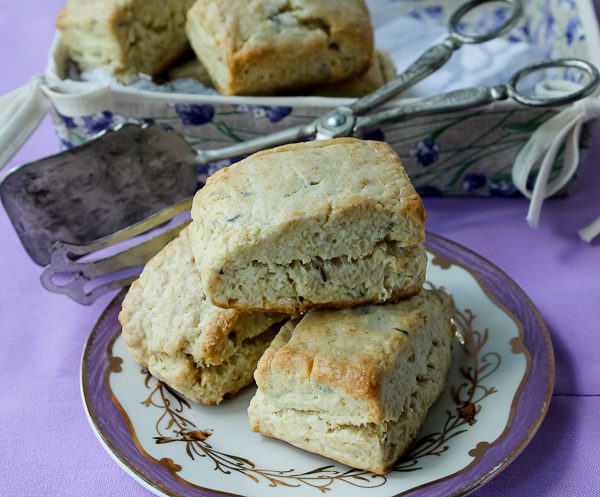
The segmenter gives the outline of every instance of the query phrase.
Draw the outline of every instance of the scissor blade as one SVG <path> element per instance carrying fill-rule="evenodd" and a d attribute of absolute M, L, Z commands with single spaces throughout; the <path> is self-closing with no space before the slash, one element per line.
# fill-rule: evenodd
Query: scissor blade
<path fill-rule="evenodd" d="M 318 120 L 310 123 L 293 127 L 262 136 L 233 145 L 213 150 L 201 150 L 197 152 L 197 159 L 198 163 L 202 164 L 248 155 L 263 150 L 285 144 L 294 143 L 309 138 L 314 138 L 316 134 L 316 129 Z"/>

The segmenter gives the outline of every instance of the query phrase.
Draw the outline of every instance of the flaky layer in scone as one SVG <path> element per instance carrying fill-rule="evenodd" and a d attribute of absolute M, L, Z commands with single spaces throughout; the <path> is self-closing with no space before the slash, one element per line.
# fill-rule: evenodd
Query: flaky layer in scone
<path fill-rule="evenodd" d="M 105 70 L 124 80 L 140 72 L 151 75 L 156 75 L 179 57 L 189 45 L 185 32 L 186 13 L 195 0 L 69 0 L 57 19 L 57 26 L 62 35 L 62 40 L 68 49 L 69 55 L 78 65 L 82 71 L 88 71 L 98 68 Z"/>
<path fill-rule="evenodd" d="M 363 0 L 197 0 L 189 12 L 186 27 L 188 37 L 197 56 L 207 69 L 216 88 L 224 95 L 256 95 L 275 94 L 282 90 L 306 87 L 312 85 L 338 82 L 367 71 L 373 51 L 373 34 L 368 10 Z"/>
<path fill-rule="evenodd" d="M 233 394 L 252 382 L 252 376 L 258 360 L 278 330 L 281 323 L 287 319 L 285 315 L 270 313 L 246 313 L 214 307 L 204 296 L 201 278 L 191 250 L 188 227 L 147 264 L 139 279 L 133 283 L 123 303 L 119 318 L 124 339 L 134 360 L 146 368 L 156 377 L 195 402 L 218 404 L 226 394 Z"/>
<path fill-rule="evenodd" d="M 292 313 L 318 307 L 343 307 L 395 301 L 418 293 L 425 278 L 426 258 L 423 246 L 425 210 L 396 153 L 387 143 L 340 138 L 284 146 L 258 153 L 213 175 L 195 197 L 192 212 L 194 222 L 191 228 L 192 248 L 200 264 L 205 291 L 215 305 L 242 310 L 265 310 Z"/>
<path fill-rule="evenodd" d="M 260 360 L 255 376 L 259 391 L 251 402 L 248 412 L 252 430 L 276 438 L 351 466 L 384 474 L 414 441 L 429 409 L 442 391 L 450 363 L 452 328 L 450 321 L 453 306 L 450 298 L 444 292 L 423 290 L 421 294 L 399 303 L 340 310 L 311 311 L 299 321 L 292 321 L 285 325 Z"/>

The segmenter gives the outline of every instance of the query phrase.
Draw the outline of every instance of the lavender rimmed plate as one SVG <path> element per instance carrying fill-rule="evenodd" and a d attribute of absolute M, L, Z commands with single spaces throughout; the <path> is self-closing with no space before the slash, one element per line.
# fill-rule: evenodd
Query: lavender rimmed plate
<path fill-rule="evenodd" d="M 445 497 L 463 495 L 486 482 L 507 466 L 523 449 L 532 438 L 547 411 L 554 382 L 554 358 L 548 332 L 538 312 L 523 291 L 501 270 L 475 253 L 442 237 L 430 234 L 426 243 L 429 257 L 428 285 L 445 288 L 453 297 L 458 310 L 456 318 L 464 333 L 466 346 L 454 346 L 452 366 L 445 391 L 429 413 L 419 439 L 409 454 L 385 477 L 349 468 L 277 441 L 250 432 L 245 411 L 255 387 L 216 407 L 193 404 L 155 379 L 131 360 L 121 336 L 117 317 L 124 295 L 122 291 L 108 306 L 89 337 L 82 357 L 81 384 L 83 400 L 92 428 L 113 459 L 147 489 L 160 496 L 318 496 L 325 492 L 332 497 L 374 496 Z"/>

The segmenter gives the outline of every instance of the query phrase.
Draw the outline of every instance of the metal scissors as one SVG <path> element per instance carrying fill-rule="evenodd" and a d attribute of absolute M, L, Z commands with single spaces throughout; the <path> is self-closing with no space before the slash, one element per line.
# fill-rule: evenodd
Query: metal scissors
<path fill-rule="evenodd" d="M 600 80 L 598 70 L 588 62 L 576 59 L 562 59 L 544 62 L 521 69 L 504 85 L 468 88 L 396 105 L 376 113 L 364 115 L 441 67 L 463 43 L 483 43 L 509 30 L 516 22 L 521 12 L 521 1 L 503 0 L 511 9 L 511 14 L 495 29 L 480 35 L 464 35 L 459 29 L 461 20 L 476 7 L 497 0 L 473 0 L 462 5 L 451 17 L 449 35 L 442 43 L 429 49 L 394 80 L 373 93 L 349 105 L 338 107 L 310 123 L 216 150 L 195 151 L 176 133 L 163 130 L 160 126 L 123 125 L 119 130 L 109 130 L 98 138 L 71 150 L 19 168 L 9 174 L 0 185 L 0 195 L 11 220 L 24 246 L 34 261 L 43 266 L 42 283 L 50 291 L 65 294 L 80 303 L 89 304 L 104 293 L 131 283 L 137 275 L 109 279 L 123 269 L 141 266 L 177 235 L 187 222 L 173 226 L 131 248 L 102 259 L 84 263 L 86 256 L 115 246 L 156 228 L 190 208 L 191 199 L 197 188 L 195 166 L 247 154 L 282 144 L 308 139 L 326 139 L 344 136 L 358 136 L 381 125 L 414 117 L 463 110 L 510 98 L 527 106 L 558 106 L 573 102 L 594 92 Z M 588 78 L 585 84 L 557 97 L 537 98 L 519 90 L 519 83 L 529 74 L 552 68 L 571 68 L 582 72 Z M 57 282 L 55 277 L 65 272 L 75 276 L 66 283 Z M 96 278 L 109 281 L 88 289 Z"/>

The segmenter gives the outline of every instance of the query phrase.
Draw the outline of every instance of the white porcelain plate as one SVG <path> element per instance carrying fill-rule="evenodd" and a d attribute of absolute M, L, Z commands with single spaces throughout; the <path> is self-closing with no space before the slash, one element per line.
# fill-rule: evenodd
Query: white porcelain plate
<path fill-rule="evenodd" d="M 389 475 L 381 476 L 347 467 L 272 439 L 250 432 L 246 409 L 256 387 L 251 387 L 219 406 L 209 407 L 192 403 L 156 380 L 131 360 L 121 336 L 117 317 L 124 294 L 119 294 L 108 307 L 90 336 L 82 359 L 82 394 L 92 427 L 107 450 L 126 471 L 157 495 L 180 496 L 210 496 L 219 495 L 308 497 L 322 495 L 350 497 L 441 496 L 462 495 L 480 485 L 503 469 L 524 447 L 534 434 L 548 407 L 554 380 L 554 362 L 548 333 L 539 315 L 527 297 L 508 276 L 478 255 L 441 237 L 429 234 L 427 244 L 429 259 L 427 284 L 446 289 L 454 298 L 458 311 L 456 319 L 463 331 L 466 345 L 454 344 L 452 365 L 445 391 L 429 413 L 419 439 L 408 455 L 397 463 Z"/>

